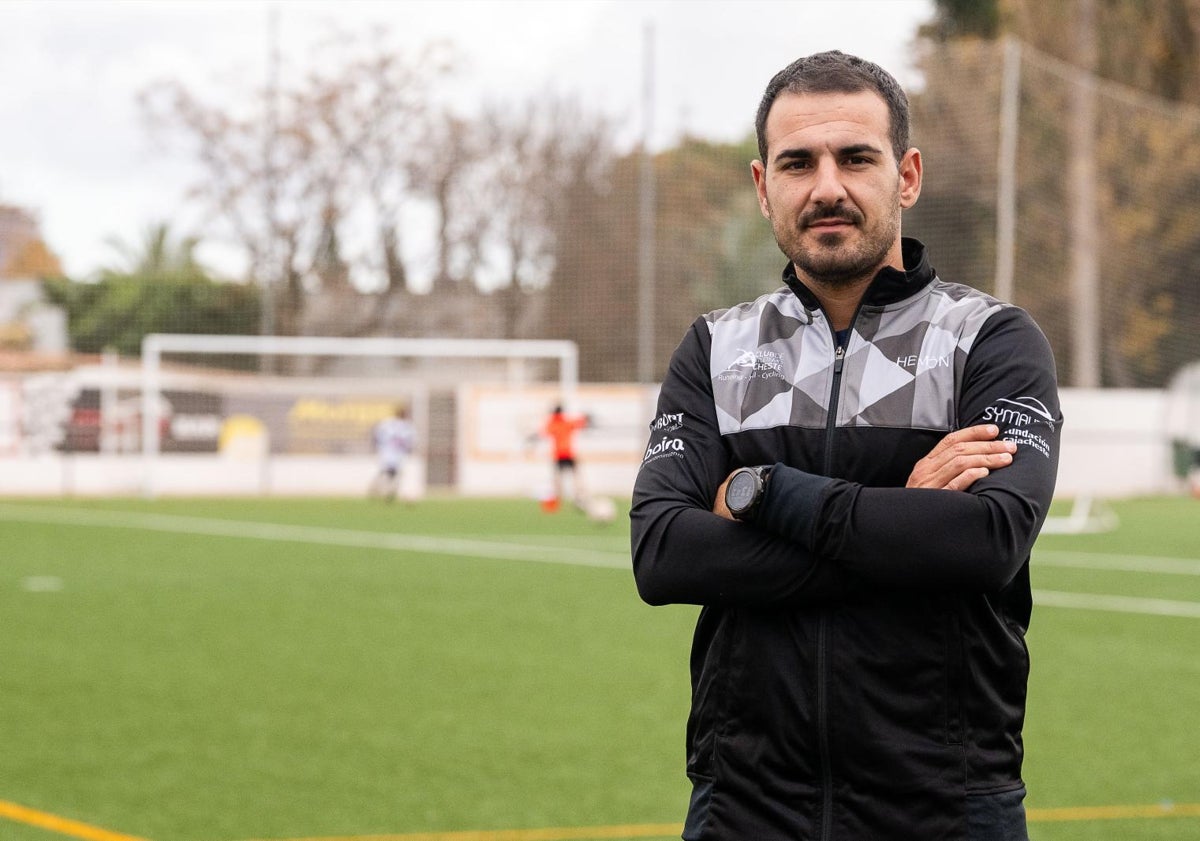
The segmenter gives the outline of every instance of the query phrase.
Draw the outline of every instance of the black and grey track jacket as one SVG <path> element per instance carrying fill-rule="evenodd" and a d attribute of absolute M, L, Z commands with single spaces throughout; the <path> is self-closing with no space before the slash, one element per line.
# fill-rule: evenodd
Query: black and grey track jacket
<path fill-rule="evenodd" d="M 636 485 L 631 513 L 634 572 L 640 596 L 650 604 L 701 604 L 691 658 L 693 697 L 687 732 L 687 771 L 695 786 L 684 838 L 729 841 L 861 841 L 965 838 L 967 797 L 1015 790 L 1021 786 L 1022 732 L 1029 662 L 1024 636 L 1031 614 L 1028 557 L 1052 498 L 1062 423 L 1052 353 L 1041 331 L 1023 310 L 936 277 L 920 242 L 904 239 L 905 272 L 884 268 L 868 288 L 843 353 L 822 309 L 789 268 L 779 291 L 697 319 L 672 356 Z M 915 463 L 953 429 L 992 421 L 1018 446 L 1012 464 L 976 482 L 967 492 L 903 488 Z M 711 512 L 717 487 L 738 465 L 775 465 L 754 523 L 733 523 Z"/>

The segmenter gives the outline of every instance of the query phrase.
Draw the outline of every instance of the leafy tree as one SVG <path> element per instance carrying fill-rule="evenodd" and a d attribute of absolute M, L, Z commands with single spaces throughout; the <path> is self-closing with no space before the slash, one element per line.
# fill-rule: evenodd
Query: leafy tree
<path fill-rule="evenodd" d="M 943 42 L 958 38 L 975 37 L 986 39 L 993 39 L 998 36 L 1000 29 L 1000 0 L 934 0 L 935 19 L 919 29 L 921 37 Z"/>
<path fill-rule="evenodd" d="M 256 333 L 261 316 L 259 289 L 233 282 L 217 282 L 196 258 L 197 240 L 190 238 L 174 241 L 166 224 L 149 228 L 140 248 L 112 242 L 121 259 L 117 265 L 103 270 L 97 282 L 75 282 L 64 278 L 49 280 L 44 283 L 48 299 L 66 309 L 71 346 L 76 352 L 95 353 L 110 348 L 124 355 L 140 355 L 142 338 L 148 333 L 218 333 L 237 334 Z"/>
<path fill-rule="evenodd" d="M 1176 368 L 1200 354 L 1194 326 L 1200 316 L 1200 299 L 1194 283 L 1200 266 L 1200 149 L 1193 141 L 1200 128 L 1200 0 L 1166 2 L 990 0 L 975 3 L 938 1 L 936 20 L 922 30 L 923 89 L 913 97 L 917 142 L 931 161 L 921 202 L 906 216 L 928 239 L 947 276 L 989 289 L 995 224 L 993 162 L 998 131 L 1000 45 L 979 38 L 1006 34 L 1022 43 L 1017 189 L 1016 301 L 1033 313 L 1054 344 L 1064 383 L 1073 380 L 1072 313 L 1078 309 L 1069 285 L 1070 215 L 1081 202 L 1069 162 L 1081 146 L 1067 118 L 1082 97 L 1082 82 L 1091 72 L 1098 110 L 1094 128 L 1095 212 L 1101 289 L 1102 385 L 1129 387 L 1163 385 Z M 1096 48 L 1085 51 L 1075 42 L 1086 11 Z M 980 16 L 998 21 L 996 30 L 979 24 Z"/>

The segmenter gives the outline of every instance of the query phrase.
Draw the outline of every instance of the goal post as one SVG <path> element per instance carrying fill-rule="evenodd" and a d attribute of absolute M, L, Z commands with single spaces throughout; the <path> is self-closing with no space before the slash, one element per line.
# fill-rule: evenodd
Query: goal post
<path fill-rule="evenodd" d="M 1072 535 L 1106 533 L 1114 530 L 1120 525 L 1117 515 L 1105 500 L 1089 494 L 1082 494 L 1072 499 L 1070 511 L 1064 515 L 1055 515 L 1047 517 L 1041 529 L 1041 534 L 1059 534 Z"/>
<path fill-rule="evenodd" d="M 448 371 L 443 363 L 470 360 L 490 360 L 505 366 L 504 379 L 511 384 L 523 384 L 528 377 L 527 364 L 532 361 L 556 364 L 556 386 L 565 404 L 572 405 L 578 388 L 579 362 L 577 344 L 564 340 L 487 340 L 399 338 L 360 338 L 158 333 L 143 338 L 140 377 L 141 407 L 142 493 L 149 498 L 159 495 L 158 472 L 162 448 L 164 373 L 163 357 L 171 353 L 213 357 L 220 356 L 367 359 L 435 361 L 441 366 L 425 376 L 435 376 L 446 382 L 467 381 L 471 378 L 462 376 L 462 366 Z M 427 420 L 429 384 L 409 385 L 414 394 L 423 394 L 421 410 Z M 339 379 L 354 381 L 354 374 Z"/>

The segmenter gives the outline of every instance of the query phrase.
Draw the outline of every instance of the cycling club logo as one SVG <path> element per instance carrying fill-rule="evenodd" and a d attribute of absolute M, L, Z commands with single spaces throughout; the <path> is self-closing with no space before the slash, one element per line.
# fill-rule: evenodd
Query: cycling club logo
<path fill-rule="evenodd" d="M 784 378 L 782 357 L 779 353 L 761 348 L 753 350 L 738 348 L 739 355 L 726 370 L 719 375 L 720 380 L 734 380 Z"/>

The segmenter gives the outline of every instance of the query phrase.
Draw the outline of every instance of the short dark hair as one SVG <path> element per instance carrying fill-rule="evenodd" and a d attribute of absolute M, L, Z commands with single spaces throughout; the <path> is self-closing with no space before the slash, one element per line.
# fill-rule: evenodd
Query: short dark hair
<path fill-rule="evenodd" d="M 875 63 L 835 50 L 815 54 L 798 59 L 776 74 L 768 84 L 758 107 L 755 125 L 760 159 L 767 164 L 766 122 L 774 102 L 781 93 L 807 94 L 875 92 L 885 101 L 889 112 L 889 138 L 898 165 L 909 147 L 910 124 L 908 97 L 894 77 Z"/>

